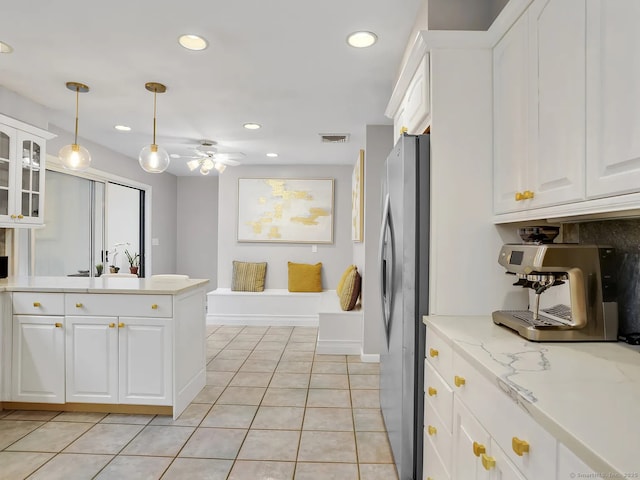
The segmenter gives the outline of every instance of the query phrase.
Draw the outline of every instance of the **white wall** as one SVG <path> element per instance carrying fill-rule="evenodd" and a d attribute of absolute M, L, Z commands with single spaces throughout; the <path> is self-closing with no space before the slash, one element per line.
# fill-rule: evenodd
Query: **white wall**
<path fill-rule="evenodd" d="M 393 146 L 393 125 L 367 125 L 366 130 L 365 169 L 365 197 L 364 234 L 364 264 L 363 271 L 367 276 L 363 276 L 362 293 L 362 301 L 364 313 L 363 336 L 363 354 L 379 354 L 383 335 L 380 286 L 378 280 L 378 244 L 382 215 L 381 186 L 384 163 Z"/>
<path fill-rule="evenodd" d="M 210 280 L 207 290 L 214 290 L 217 286 L 218 225 L 218 186 L 219 180 L 217 176 L 177 177 L 177 211 L 179 212 L 177 220 L 177 250 L 176 265 L 177 273 L 186 274 L 193 278 L 206 278 Z"/>
<path fill-rule="evenodd" d="M 4 87 L 0 86 L 0 113 L 11 117 L 37 127 L 47 130 L 48 128 L 47 109 L 39 104 L 27 99 Z"/>
<path fill-rule="evenodd" d="M 232 274 L 232 260 L 268 262 L 265 288 L 275 288 L 284 289 L 288 288 L 287 261 L 312 264 L 323 262 L 323 289 L 335 289 L 344 269 L 352 263 L 353 249 L 351 237 L 351 175 L 353 167 L 329 165 L 325 166 L 251 166 L 227 168 L 219 180 L 218 231 L 218 270 L 217 281 L 219 287 L 230 287 Z M 334 244 L 318 244 L 316 253 L 312 253 L 312 246 L 308 244 L 266 243 L 237 243 L 237 239 L 238 178 L 264 178 L 262 177 L 285 178 L 334 178 Z"/>

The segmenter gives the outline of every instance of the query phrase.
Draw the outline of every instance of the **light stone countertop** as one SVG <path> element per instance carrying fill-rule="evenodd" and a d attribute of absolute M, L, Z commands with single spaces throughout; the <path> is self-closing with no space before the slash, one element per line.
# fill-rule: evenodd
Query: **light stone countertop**
<path fill-rule="evenodd" d="M 640 348 L 617 342 L 565 343 L 552 342 L 540 343 L 528 341 L 508 329 L 494 324 L 489 316 L 467 317 L 424 316 L 426 326 L 440 333 L 452 346 L 454 351 L 461 355 L 491 381 L 505 391 L 545 429 L 571 450 L 596 472 L 604 474 L 617 474 L 616 478 L 638 477 L 640 473 Z"/>
<path fill-rule="evenodd" d="M 137 278 L 125 277 L 121 278 L 113 277 L 98 278 L 82 277 L 35 277 L 13 277 L 0 279 L 0 292 L 49 292 L 72 293 L 107 293 L 130 294 L 167 294 L 176 295 L 193 288 L 208 284 L 209 279 Z"/>

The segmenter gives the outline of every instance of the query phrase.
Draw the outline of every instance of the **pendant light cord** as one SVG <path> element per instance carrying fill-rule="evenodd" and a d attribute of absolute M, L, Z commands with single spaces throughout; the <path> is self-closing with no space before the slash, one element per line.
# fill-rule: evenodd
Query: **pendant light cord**
<path fill-rule="evenodd" d="M 157 91 L 158 90 L 154 89 L 154 104 L 153 123 L 153 143 L 155 146 L 156 142 L 156 113 L 157 112 L 156 105 L 156 101 Z"/>
<path fill-rule="evenodd" d="M 77 140 L 78 132 L 78 122 L 79 124 L 78 118 L 79 106 L 78 108 L 79 102 L 79 92 L 80 88 L 76 86 L 76 112 L 75 125 L 75 129 L 74 144 L 76 145 L 78 144 Z"/>

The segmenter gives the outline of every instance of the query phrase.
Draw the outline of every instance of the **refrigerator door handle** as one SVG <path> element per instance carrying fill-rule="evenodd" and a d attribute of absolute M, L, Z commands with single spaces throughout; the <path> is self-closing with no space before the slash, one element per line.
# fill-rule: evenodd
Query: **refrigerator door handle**
<path fill-rule="evenodd" d="M 387 347 L 389 346 L 393 297 L 393 276 L 394 270 L 393 266 L 394 260 L 394 243 L 393 232 L 390 215 L 390 198 L 388 193 L 385 198 L 383 213 L 383 219 L 381 228 L 379 248 L 379 267 L 383 325 L 384 325 Z M 385 253 L 391 253 L 387 257 Z"/>

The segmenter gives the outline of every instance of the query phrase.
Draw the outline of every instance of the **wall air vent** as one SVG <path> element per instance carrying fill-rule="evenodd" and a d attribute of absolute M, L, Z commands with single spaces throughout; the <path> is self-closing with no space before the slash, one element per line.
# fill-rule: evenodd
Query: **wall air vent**
<path fill-rule="evenodd" d="M 320 134 L 322 144 L 323 143 L 344 143 L 348 142 L 349 138 L 349 134 Z"/>

